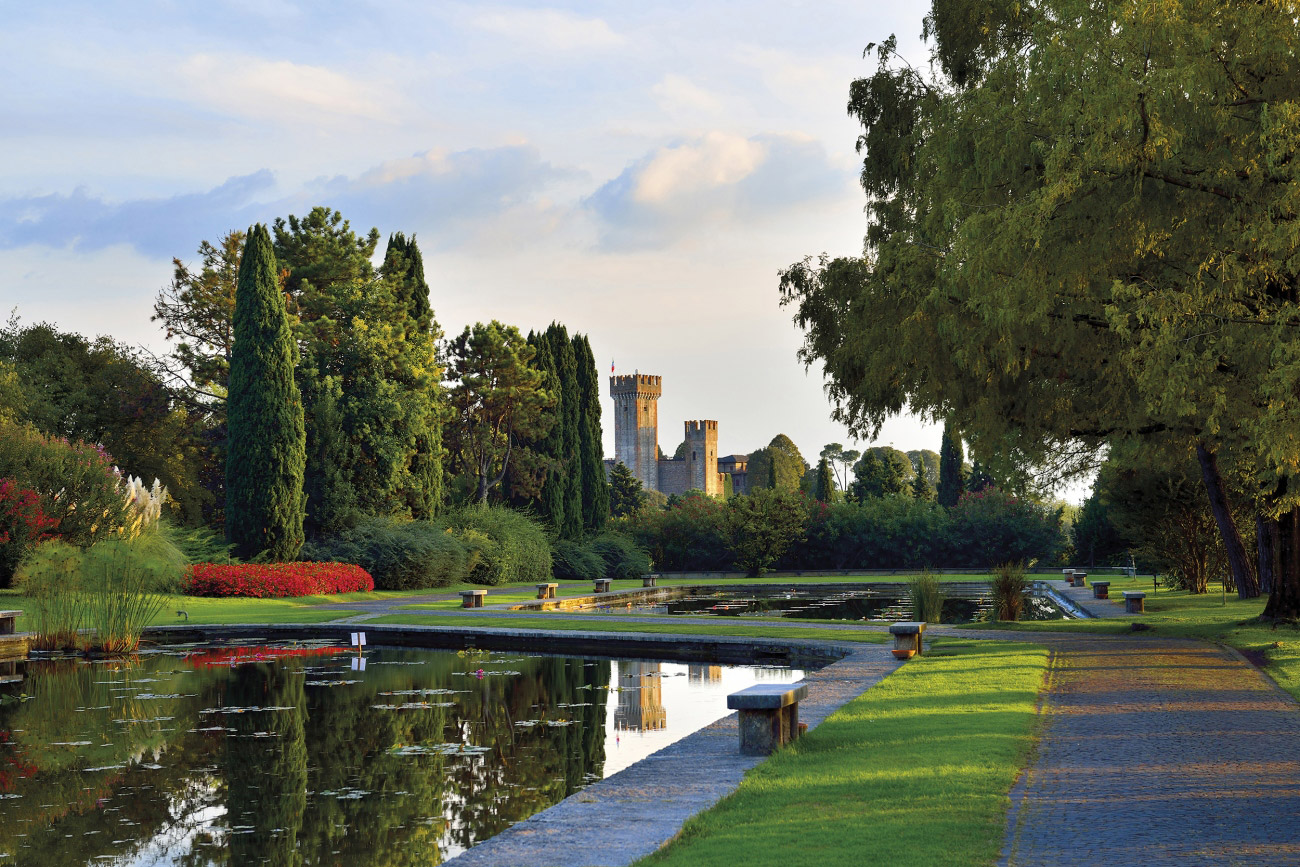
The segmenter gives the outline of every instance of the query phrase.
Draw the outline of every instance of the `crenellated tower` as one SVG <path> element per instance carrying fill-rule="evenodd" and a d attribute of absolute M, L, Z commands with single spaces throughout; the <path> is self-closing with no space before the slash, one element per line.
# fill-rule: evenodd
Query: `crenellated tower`
<path fill-rule="evenodd" d="M 721 496 L 723 492 L 722 481 L 718 471 L 717 450 L 718 429 L 716 420 L 685 421 L 685 432 L 688 487 L 702 491 L 711 496 Z"/>
<path fill-rule="evenodd" d="M 648 490 L 659 490 L 657 422 L 657 402 L 662 393 L 661 376 L 635 374 L 610 376 L 610 394 L 615 403 L 615 461 L 624 463 Z"/>

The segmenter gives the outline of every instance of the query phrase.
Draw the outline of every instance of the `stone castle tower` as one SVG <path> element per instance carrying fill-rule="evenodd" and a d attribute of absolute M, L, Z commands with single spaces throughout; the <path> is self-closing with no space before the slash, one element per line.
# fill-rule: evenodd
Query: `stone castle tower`
<path fill-rule="evenodd" d="M 624 463 L 645 488 L 669 494 L 700 490 L 711 496 L 722 496 L 724 487 L 723 475 L 719 472 L 717 446 L 718 431 L 716 420 L 685 421 L 685 456 L 680 460 L 659 460 L 657 402 L 662 393 L 662 377 L 638 374 L 610 376 L 610 395 L 614 399 L 615 459 L 606 462 L 610 469 L 615 462 Z"/>

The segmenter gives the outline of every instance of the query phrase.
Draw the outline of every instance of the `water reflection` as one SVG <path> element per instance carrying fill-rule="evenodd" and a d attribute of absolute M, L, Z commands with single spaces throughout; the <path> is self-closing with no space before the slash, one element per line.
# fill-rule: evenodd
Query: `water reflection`
<path fill-rule="evenodd" d="M 802 673 L 712 666 L 683 665 L 479 652 L 368 651 L 365 671 L 353 671 L 354 657 L 341 647 L 302 645 L 291 647 L 203 647 L 107 662 L 68 658 L 27 662 L 22 682 L 0 685 L 0 864 L 236 865 L 257 864 L 433 865 L 727 713 L 724 695 L 765 675 L 797 679 Z"/>

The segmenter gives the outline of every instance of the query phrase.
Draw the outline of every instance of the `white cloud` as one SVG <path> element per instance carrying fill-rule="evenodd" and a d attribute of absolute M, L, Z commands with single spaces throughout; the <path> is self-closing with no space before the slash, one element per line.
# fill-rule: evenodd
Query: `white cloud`
<path fill-rule="evenodd" d="M 650 89 L 662 111 L 671 116 L 687 115 L 695 113 L 716 113 L 724 109 L 721 100 L 686 77 L 675 73 L 671 73 L 666 75 Z"/>
<path fill-rule="evenodd" d="M 391 119 L 396 113 L 392 91 L 324 67 L 236 54 L 202 54 L 191 55 L 181 63 L 177 71 L 189 95 L 228 114 L 283 121 L 294 118 L 321 121 L 348 119 L 383 121 Z"/>
<path fill-rule="evenodd" d="M 513 8 L 477 15 L 472 23 L 480 29 L 521 44 L 556 53 L 586 50 L 606 50 L 622 46 L 625 40 L 602 19 L 582 17 L 571 13 L 553 9 L 524 9 Z"/>
<path fill-rule="evenodd" d="M 706 135 L 702 140 L 659 149 L 641 164 L 632 191 L 632 198 L 639 203 L 662 205 L 676 199 L 694 196 L 714 188 L 735 184 L 750 176 L 768 157 L 768 148 L 764 143 L 743 137 L 714 132 Z"/>

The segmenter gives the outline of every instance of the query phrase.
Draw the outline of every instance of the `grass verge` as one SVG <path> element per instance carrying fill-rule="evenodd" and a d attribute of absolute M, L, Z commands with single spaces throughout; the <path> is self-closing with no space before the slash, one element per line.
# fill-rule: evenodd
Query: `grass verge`
<path fill-rule="evenodd" d="M 388 615 L 366 620 L 365 624 L 386 624 L 526 629 L 623 633 L 628 632 L 697 635 L 737 636 L 741 637 L 820 640 L 867 643 L 886 643 L 891 637 L 888 633 L 791 627 L 783 627 L 770 621 L 758 623 L 724 623 L 702 622 L 702 618 L 691 618 L 687 623 L 678 618 L 664 617 L 665 623 L 617 622 L 584 615 L 568 618 L 553 613 L 536 616 L 514 615 L 483 618 L 454 615 L 423 615 L 411 613 Z"/>
<path fill-rule="evenodd" d="M 1110 598 L 1121 603 L 1124 590 L 1146 591 L 1145 614 L 1113 619 L 1026 622 L 989 624 L 970 624 L 968 629 L 992 628 L 1025 631 L 1079 632 L 1105 634 L 1129 634 L 1133 623 L 1140 623 L 1149 628 L 1148 634 L 1164 637 L 1198 639 L 1223 644 L 1241 651 L 1290 694 L 1300 700 L 1300 629 L 1295 625 L 1260 624 L 1257 620 L 1266 603 L 1266 599 L 1240 600 L 1232 593 L 1191 594 L 1183 590 L 1154 589 L 1150 578 L 1108 577 Z"/>
<path fill-rule="evenodd" d="M 747 773 L 738 790 L 687 822 L 678 838 L 639 865 L 718 865 L 786 863 L 857 866 L 880 857 L 896 865 L 962 865 L 994 863 L 1001 849 L 1009 792 L 1026 760 L 1036 728 L 1035 706 L 1049 659 L 1045 648 L 1017 643 L 949 641 L 913 661 L 835 713 L 810 734 Z"/>

